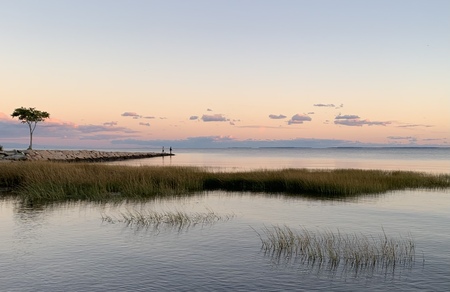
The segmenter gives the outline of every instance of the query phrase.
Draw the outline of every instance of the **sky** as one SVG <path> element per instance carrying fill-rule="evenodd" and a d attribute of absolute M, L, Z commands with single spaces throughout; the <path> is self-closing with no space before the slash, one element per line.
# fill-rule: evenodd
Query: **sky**
<path fill-rule="evenodd" d="M 351 146 L 450 146 L 450 0 L 414 0 L 294 0 L 269 1 L 261 0 L 193 1 L 42 0 L 38 1 L 0 0 L 0 145 L 7 147 L 28 147 L 29 133 L 27 125 L 10 116 L 17 107 L 32 107 L 50 113 L 50 119 L 38 124 L 33 137 L 33 147 L 78 148 L 215 147 L 328 147 Z"/>

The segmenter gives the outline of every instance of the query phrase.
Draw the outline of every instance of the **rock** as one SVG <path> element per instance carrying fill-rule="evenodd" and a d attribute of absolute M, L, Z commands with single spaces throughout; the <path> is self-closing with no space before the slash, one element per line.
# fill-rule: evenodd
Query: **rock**
<path fill-rule="evenodd" d="M 18 154 L 9 155 L 2 158 L 5 160 L 27 160 L 27 159 L 26 155 L 22 153 L 18 153 Z"/>
<path fill-rule="evenodd" d="M 113 152 L 89 150 L 72 150 L 74 151 L 66 150 L 29 150 L 23 151 L 14 150 L 10 151 L 0 151 L 0 161 L 30 160 L 31 161 L 55 161 L 78 162 L 99 162 L 119 160 L 132 159 L 148 158 L 162 156 L 171 156 L 175 154 L 148 152 Z"/>
<path fill-rule="evenodd" d="M 27 158 L 27 157 L 24 152 L 20 151 L 13 149 L 15 150 L 9 151 L 0 151 L 0 160 L 26 160 Z"/>

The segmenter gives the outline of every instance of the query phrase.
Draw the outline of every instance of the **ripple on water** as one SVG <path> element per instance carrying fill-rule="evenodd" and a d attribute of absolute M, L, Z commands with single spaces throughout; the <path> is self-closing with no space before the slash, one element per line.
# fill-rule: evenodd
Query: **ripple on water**
<path fill-rule="evenodd" d="M 448 225 L 450 214 L 444 210 L 450 205 L 448 192 L 405 191 L 354 201 L 318 201 L 251 194 L 228 194 L 217 192 L 182 199 L 136 204 L 101 205 L 86 203 L 79 203 L 25 210 L 9 199 L 0 201 L 0 231 L 2 235 L 0 274 L 0 291 L 131 291 L 163 290 L 168 291 L 221 291 L 288 291 L 332 290 L 336 291 L 363 290 L 382 291 L 391 290 L 400 291 L 423 290 L 444 291 L 450 281 L 450 262 Z M 256 232 L 265 226 L 280 225 L 285 224 L 291 228 L 306 228 L 311 230 L 338 229 L 342 233 L 360 232 L 366 235 L 378 235 L 383 227 L 388 235 L 411 234 L 416 242 L 418 258 L 425 257 L 425 264 L 419 259 L 411 269 L 397 269 L 393 272 L 355 273 L 351 271 L 318 269 L 298 262 L 277 261 L 265 255 L 261 248 L 261 241 Z M 102 222 L 102 213 L 120 212 L 127 209 L 182 210 L 189 212 L 204 212 L 209 209 L 219 214 L 235 214 L 234 219 L 210 225 L 197 225 L 182 231 L 166 228 L 137 230 L 123 224 Z"/>

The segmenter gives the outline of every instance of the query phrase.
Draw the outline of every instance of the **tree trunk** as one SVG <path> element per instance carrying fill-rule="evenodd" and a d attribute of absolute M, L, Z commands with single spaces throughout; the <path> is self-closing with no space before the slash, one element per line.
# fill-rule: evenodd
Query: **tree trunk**
<path fill-rule="evenodd" d="M 32 150 L 32 142 L 33 132 L 34 128 L 32 131 L 31 123 L 28 123 L 30 132 L 30 143 L 28 149 L 28 150 Z"/>

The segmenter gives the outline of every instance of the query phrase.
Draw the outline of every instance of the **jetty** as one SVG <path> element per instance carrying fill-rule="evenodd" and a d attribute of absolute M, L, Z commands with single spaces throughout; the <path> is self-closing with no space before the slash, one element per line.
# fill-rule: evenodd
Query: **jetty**
<path fill-rule="evenodd" d="M 100 162 L 115 161 L 133 159 L 151 158 L 156 157 L 173 156 L 173 153 L 141 152 L 126 152 L 108 151 L 86 150 L 27 150 L 23 151 L 15 150 L 10 151 L 0 151 L 0 161 L 18 161 L 22 160 L 31 161 L 50 161 L 73 162 Z"/>

